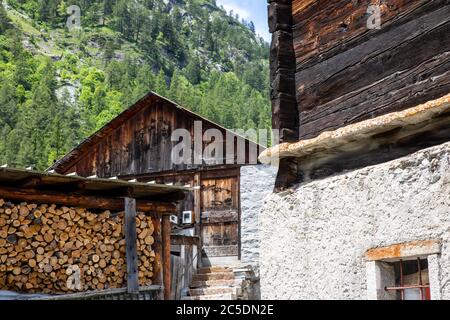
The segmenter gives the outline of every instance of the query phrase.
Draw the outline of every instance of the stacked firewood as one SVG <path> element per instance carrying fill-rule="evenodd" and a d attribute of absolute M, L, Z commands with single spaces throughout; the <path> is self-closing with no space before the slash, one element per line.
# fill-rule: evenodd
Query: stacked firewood
<path fill-rule="evenodd" d="M 0 290 L 7 290 L 30 293 L 65 293 L 126 287 L 126 256 L 125 237 L 123 231 L 124 212 L 113 214 L 108 211 L 97 214 L 90 212 L 85 209 L 43 204 L 38 205 L 25 203 L 15 204 L 0 199 Z M 138 253 L 139 283 L 142 287 L 151 285 L 154 274 L 155 253 L 152 249 L 154 228 L 151 218 L 139 212 L 136 221 L 138 239 L 137 246 Z"/>

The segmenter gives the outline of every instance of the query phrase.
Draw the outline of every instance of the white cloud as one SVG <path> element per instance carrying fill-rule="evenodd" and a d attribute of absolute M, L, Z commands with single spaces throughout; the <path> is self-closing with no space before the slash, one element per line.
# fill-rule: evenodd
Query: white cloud
<path fill-rule="evenodd" d="M 216 0 L 217 5 L 221 6 L 228 12 L 233 11 L 234 14 L 238 14 L 240 18 L 244 19 L 248 21 L 253 21 L 255 25 L 257 34 L 263 37 L 266 41 L 271 42 L 271 36 L 268 30 L 267 21 L 267 17 L 266 0 L 256 0 L 252 1 L 244 0 Z M 242 3 L 238 3 L 241 1 Z"/>
<path fill-rule="evenodd" d="M 218 1 L 218 4 L 223 6 L 224 8 L 227 12 L 228 13 L 232 10 L 234 14 L 238 14 L 240 18 L 247 20 L 251 17 L 251 14 L 245 9 L 237 5 L 228 3 L 223 3 L 222 1 Z"/>

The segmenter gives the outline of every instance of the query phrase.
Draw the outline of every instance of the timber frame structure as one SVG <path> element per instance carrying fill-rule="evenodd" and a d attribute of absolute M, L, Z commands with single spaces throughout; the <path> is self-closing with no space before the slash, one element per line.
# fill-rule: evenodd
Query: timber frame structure
<path fill-rule="evenodd" d="M 343 127 L 352 127 L 361 122 L 389 114 L 415 108 L 427 102 L 437 101 L 450 92 L 450 41 L 448 35 L 450 31 L 450 3 L 445 0 L 428 1 L 424 0 L 410 1 L 393 0 L 385 1 L 319 0 L 268 0 L 269 22 L 272 39 L 270 58 L 270 71 L 273 129 L 280 129 L 280 139 L 282 144 L 314 139 L 326 132 L 335 132 Z M 385 143 L 379 147 L 377 152 L 358 154 L 363 158 L 380 158 L 379 162 L 386 161 L 386 157 L 379 157 L 389 149 L 394 157 L 409 154 L 414 145 L 428 145 L 450 139 L 444 130 L 437 129 L 414 139 L 409 142 L 399 140 L 395 132 L 384 133 Z M 283 190 L 307 179 L 303 165 L 296 156 L 281 157 L 276 189 Z M 330 165 L 324 168 L 328 175 L 338 172 L 343 162 L 353 159 L 344 155 L 337 166 Z M 369 27 L 371 16 L 378 11 L 380 15 L 381 26 Z M 353 161 L 349 169 L 354 168 L 361 161 Z"/>
<path fill-rule="evenodd" d="M 257 157 L 265 148 L 252 141 L 233 132 L 153 92 L 150 92 L 55 163 L 50 169 L 64 175 L 74 173 L 84 177 L 95 176 L 106 178 L 116 177 L 126 180 L 134 180 L 144 183 L 152 182 L 161 184 L 188 185 L 194 189 L 186 195 L 185 200 L 179 202 L 175 213 L 178 217 L 178 228 L 190 232 L 194 229 L 193 235 L 201 237 L 202 260 L 206 263 L 220 263 L 224 260 L 241 260 L 241 230 L 240 183 L 242 166 L 259 164 Z M 173 131 L 183 129 L 190 134 L 193 142 L 192 154 L 194 158 L 201 153 L 214 141 L 206 138 L 206 130 L 221 132 L 223 139 L 223 153 L 221 161 L 211 163 L 204 159 L 202 163 L 182 164 L 174 164 L 172 160 L 172 150 L 180 142 L 171 140 Z M 200 132 L 203 142 L 196 145 L 194 140 Z M 193 218 L 189 221 L 185 221 L 183 216 L 185 212 Z M 244 146 L 242 154 L 238 154 L 238 145 Z"/>

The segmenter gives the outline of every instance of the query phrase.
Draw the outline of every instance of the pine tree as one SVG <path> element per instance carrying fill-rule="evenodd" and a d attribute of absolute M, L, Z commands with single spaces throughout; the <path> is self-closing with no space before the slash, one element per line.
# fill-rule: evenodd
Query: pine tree
<path fill-rule="evenodd" d="M 255 29 L 255 26 L 253 21 L 250 21 L 248 25 L 249 28 L 254 35 L 256 31 Z"/>
<path fill-rule="evenodd" d="M 148 20 L 144 10 L 143 6 L 137 3 L 133 3 L 131 6 L 130 13 L 131 18 L 132 16 L 131 25 L 132 31 L 134 35 L 134 39 L 137 43 L 138 42 L 140 38 L 139 38 L 144 27 L 144 25 L 148 23 Z"/>
<path fill-rule="evenodd" d="M 110 39 L 108 39 L 105 44 L 103 49 L 104 53 L 103 54 L 103 59 L 106 66 L 115 56 L 115 51 L 116 47 L 114 41 Z"/>
<path fill-rule="evenodd" d="M 155 86 L 155 78 L 153 74 L 153 72 L 151 68 L 148 64 L 144 64 L 139 70 L 137 75 L 136 82 L 136 87 L 134 88 L 132 96 L 133 96 L 133 100 L 137 101 L 137 100 L 141 98 L 149 92 L 154 90 Z"/>
<path fill-rule="evenodd" d="M 195 85 L 200 83 L 201 81 L 201 68 L 200 61 L 197 55 L 194 55 L 194 56 L 189 62 L 185 69 L 185 74 L 187 78 L 191 83 Z"/>
<path fill-rule="evenodd" d="M 103 0 L 103 11 L 104 17 L 109 17 L 113 12 L 113 8 L 114 6 L 115 0 Z"/>
<path fill-rule="evenodd" d="M 7 125 L 10 129 L 14 129 L 16 124 L 18 114 L 17 101 L 15 95 L 15 87 L 9 83 L 5 81 L 4 83 L 0 83 L 0 125 L 2 126 Z"/>
<path fill-rule="evenodd" d="M 17 155 L 16 161 L 21 164 L 27 166 L 31 165 L 38 169 L 42 170 L 46 168 L 48 163 L 48 147 L 47 149 L 48 140 L 52 130 L 51 121 L 49 121 L 57 112 L 57 100 L 55 94 L 56 85 L 54 69 L 51 60 L 46 60 L 40 67 L 40 72 L 41 80 L 34 85 L 32 99 L 22 108 L 24 108 L 13 134 L 13 143 L 18 143 L 19 149 Z"/>
<path fill-rule="evenodd" d="M 165 96 L 167 91 L 167 84 L 165 74 L 163 70 L 161 69 L 156 79 L 155 88 L 156 93 L 157 93 L 162 96 Z"/>
<path fill-rule="evenodd" d="M 211 22 L 208 20 L 206 24 L 204 38 L 204 45 L 207 50 L 213 53 L 217 52 L 216 51 L 216 46 L 215 41 L 212 34 L 211 26 Z"/>
<path fill-rule="evenodd" d="M 7 31 L 10 27 L 10 21 L 7 15 L 7 13 L 3 5 L 3 3 L 4 2 L 0 1 L 0 34 L 2 34 Z"/>

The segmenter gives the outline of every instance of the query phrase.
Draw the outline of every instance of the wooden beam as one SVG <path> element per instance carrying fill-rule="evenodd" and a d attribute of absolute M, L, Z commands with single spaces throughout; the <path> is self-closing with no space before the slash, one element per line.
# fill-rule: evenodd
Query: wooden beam
<path fill-rule="evenodd" d="M 91 209 L 116 210 L 119 211 L 124 210 L 124 204 L 123 199 L 97 196 L 82 195 L 73 193 L 64 193 L 52 191 L 46 191 L 30 189 L 23 189 L 0 186 L 0 197 L 12 201 L 22 201 L 38 203 L 47 203 L 86 208 Z M 136 209 L 141 212 L 149 212 L 153 210 L 155 205 L 157 212 L 163 214 L 166 212 L 174 212 L 175 208 L 175 204 L 162 202 L 139 200 L 136 204 Z"/>
<path fill-rule="evenodd" d="M 234 172 L 238 172 L 241 165 L 219 165 L 217 166 L 205 167 L 189 170 L 182 171 L 172 170 L 165 172 L 149 173 L 134 175 L 120 175 L 119 178 L 123 180 L 137 179 L 141 182 L 148 181 L 152 181 L 158 178 L 178 177 L 182 177 L 191 176 L 197 173 L 201 173 L 204 178 L 212 178 L 216 177 L 215 171 L 216 172 L 218 171 L 223 172 L 221 177 L 223 178 L 231 176 L 238 175 L 233 173 L 226 173 L 231 171 Z"/>
<path fill-rule="evenodd" d="M 194 245 L 199 246 L 200 241 L 200 237 L 198 236 L 194 236 L 176 235 L 171 235 L 171 245 L 186 245 L 190 246 Z"/>
<path fill-rule="evenodd" d="M 242 216 L 241 203 L 241 174 L 239 171 L 239 175 L 237 181 L 238 204 L 238 260 L 241 261 L 242 259 L 242 224 L 241 220 Z"/>
<path fill-rule="evenodd" d="M 106 191 L 105 190 L 98 192 L 99 195 L 103 195 L 107 194 L 110 197 L 122 197 L 120 196 L 132 197 L 134 192 L 134 187 L 128 186 L 124 187 L 121 187 L 114 189 Z"/>
<path fill-rule="evenodd" d="M 51 189 L 58 191 L 65 192 L 75 192 L 79 193 L 84 192 L 86 187 L 86 183 L 83 181 L 73 181 L 75 182 L 66 183 L 58 185 L 49 185 L 48 188 Z"/>
<path fill-rule="evenodd" d="M 171 228 L 170 215 L 162 215 L 162 238 L 163 260 L 163 274 L 164 296 L 164 300 L 170 300 L 171 296 Z"/>
<path fill-rule="evenodd" d="M 19 182 L 18 185 L 19 186 L 22 188 L 36 188 L 40 183 L 41 185 L 42 179 L 39 177 L 28 177 Z"/>
<path fill-rule="evenodd" d="M 154 216 L 153 218 L 152 216 L 152 221 L 154 228 L 154 237 L 155 241 L 154 246 L 155 256 L 154 279 L 154 284 L 158 285 L 162 285 L 162 267 L 161 263 L 162 259 L 162 246 L 161 223 L 161 218 L 156 216 Z"/>
<path fill-rule="evenodd" d="M 124 224 L 126 247 L 126 254 L 127 276 L 127 289 L 128 293 L 138 293 L 139 291 L 138 275 L 137 256 L 137 248 L 136 244 L 137 240 L 136 221 L 136 200 L 131 198 L 125 198 L 125 215 Z"/>

